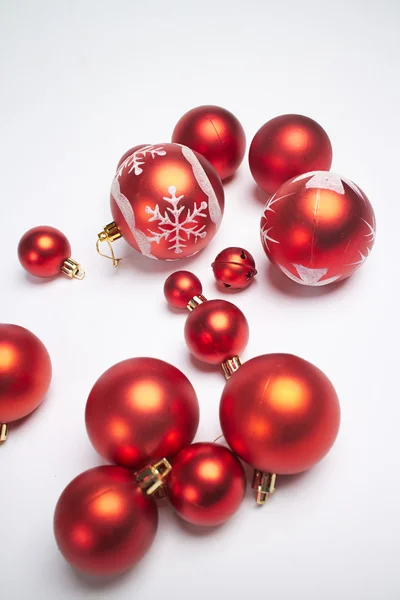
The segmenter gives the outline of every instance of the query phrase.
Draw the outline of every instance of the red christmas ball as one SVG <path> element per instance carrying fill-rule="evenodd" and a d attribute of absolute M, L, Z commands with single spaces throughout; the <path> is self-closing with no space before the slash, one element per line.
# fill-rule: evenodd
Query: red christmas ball
<path fill-rule="evenodd" d="M 288 179 L 313 170 L 329 170 L 332 162 L 332 147 L 328 136 L 324 129 L 315 121 L 303 115 L 289 114 L 276 117 L 269 121 L 261 127 L 254 137 L 249 150 L 249 163 L 251 172 L 257 184 L 268 194 L 272 194 Z"/>
<path fill-rule="evenodd" d="M 147 145 L 143 144 L 140 144 L 131 148 L 124 153 L 120 159 L 117 165 L 117 171 L 124 161 L 134 153 L 145 146 Z"/>
<path fill-rule="evenodd" d="M 366 196 L 352 181 L 330 172 L 316 172 L 305 174 L 289 181 L 282 185 L 266 204 L 261 221 L 260 231 L 263 247 L 269 259 L 292 280 L 304 285 L 319 286 L 346 278 L 362 265 L 369 255 L 375 239 L 375 217 L 371 204 Z"/>
<path fill-rule="evenodd" d="M 217 283 L 226 288 L 237 289 L 243 289 L 249 286 L 257 272 L 253 256 L 245 249 L 238 247 L 229 247 L 220 252 L 212 265 L 213 272 Z"/>
<path fill-rule="evenodd" d="M 84 572 L 97 575 L 116 575 L 127 570 L 141 560 L 153 542 L 158 527 L 158 513 L 155 501 L 138 487 L 133 474 L 129 471 L 120 467 L 110 466 L 102 466 L 85 471 L 73 480 L 65 489 L 58 500 L 54 517 L 54 531 L 57 544 L 64 558 L 76 568 Z"/>
<path fill-rule="evenodd" d="M 106 371 L 96 382 L 89 395 L 86 406 L 86 427 L 91 442 L 100 455 L 106 459 L 119 465 L 137 470 L 159 459 L 173 457 L 184 447 L 191 443 L 196 433 L 199 420 L 199 405 L 194 389 L 185 375 L 175 367 L 163 361 L 152 358 L 133 358 L 118 363 Z"/>
<path fill-rule="evenodd" d="M 232 176 L 243 160 L 246 146 L 246 140 L 244 130 L 238 119 L 230 111 L 218 106 L 206 105 L 194 108 L 183 115 L 175 127 L 172 137 L 172 141 L 187 146 L 205 157 L 214 167 L 222 180 Z"/>
<path fill-rule="evenodd" d="M 167 480 L 168 496 L 171 503 L 179 515 L 185 520 L 195 525 L 208 526 L 214 526 L 222 524 L 238 510 L 245 494 L 246 482 L 244 471 L 240 462 L 237 458 L 229 449 L 214 443 L 196 443 L 182 450 L 173 462 L 173 468 Z"/>
<path fill-rule="evenodd" d="M 42 402 L 50 384 L 52 372 L 50 357 L 43 343 L 30 331 L 20 326 L 9 324 L 0 324 L 0 423 L 8 423 L 21 419 L 35 410 Z"/>
<path fill-rule="evenodd" d="M 209 364 L 220 364 L 233 357 L 242 353 L 247 346 L 249 335 L 249 329 L 247 321 L 241 310 L 233 304 L 225 300 L 215 299 L 200 304 L 188 315 L 184 331 L 186 343 L 191 353 L 198 359 Z"/>
<path fill-rule="evenodd" d="M 224 193 L 221 181 L 215 170 L 205 158 L 186 147 L 176 144 L 143 145 L 126 158 L 119 166 L 113 180 L 111 190 L 111 208 L 114 220 L 126 241 L 134 248 L 150 258 L 173 260 L 188 257 L 203 249 L 214 236 L 222 220 L 224 205 Z"/>
<path fill-rule="evenodd" d="M 164 294 L 168 304 L 175 308 L 183 309 L 187 307 L 189 301 L 193 298 L 202 294 L 202 285 L 199 279 L 192 273 L 188 271 L 176 271 L 167 278 L 164 285 Z"/>
<path fill-rule="evenodd" d="M 220 420 L 223 433 L 228 444 L 237 455 L 256 469 L 264 472 L 280 474 L 294 474 L 307 470 L 324 457 L 335 441 L 340 423 L 340 407 L 334 387 L 326 376 L 315 366 L 299 357 L 287 354 L 267 354 L 255 358 L 247 362 L 229 378 L 225 386 L 220 403 Z"/>
<path fill-rule="evenodd" d="M 31 229 L 24 234 L 21 239 L 18 246 L 18 255 L 20 263 L 27 272 L 34 276 L 44 278 L 53 277 L 59 274 L 63 266 L 64 261 L 71 256 L 71 248 L 68 240 L 64 234 L 59 230 L 49 226 L 40 226 Z"/>

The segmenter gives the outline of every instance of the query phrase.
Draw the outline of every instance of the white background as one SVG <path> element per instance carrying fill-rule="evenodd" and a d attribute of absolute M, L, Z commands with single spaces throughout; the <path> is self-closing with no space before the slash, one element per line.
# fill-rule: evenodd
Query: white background
<path fill-rule="evenodd" d="M 1 119 L 0 320 L 27 326 L 44 341 L 53 359 L 54 375 L 50 391 L 42 407 L 21 425 L 11 427 L 8 442 L 0 448 L 0 595 L 14 600 L 110 598 L 144 600 L 268 598 L 276 600 L 398 600 L 400 596 L 399 455 L 399 318 L 398 293 L 400 200 L 399 196 L 400 6 L 397 0 L 273 1 L 109 0 L 1 0 Z M 169 311 L 161 292 L 166 275 L 177 268 L 189 268 L 201 277 L 207 297 L 222 295 L 214 286 L 210 265 L 217 252 L 229 245 L 242 245 L 255 255 L 259 273 L 253 286 L 232 298 L 249 318 L 251 338 L 243 360 L 266 352 L 293 352 L 315 363 L 332 379 L 342 402 L 342 426 L 336 445 L 325 460 L 303 476 L 281 479 L 276 494 L 264 509 L 256 509 L 250 491 L 236 517 L 216 531 L 196 532 L 181 523 L 168 508 L 161 508 L 159 532 L 150 553 L 136 569 L 113 582 L 97 582 L 74 573 L 58 553 L 51 530 L 54 507 L 63 488 L 76 474 L 101 462 L 88 441 L 84 424 L 84 407 L 90 387 L 106 368 L 127 357 L 147 355 L 165 359 L 182 369 L 192 381 L 201 403 L 201 422 L 196 440 L 212 440 L 219 434 L 218 405 L 224 381 L 219 371 L 195 364 L 182 341 L 185 316 Z M 298 111 L 319 121 L 330 135 L 334 150 L 333 170 L 353 179 L 368 195 L 377 213 L 378 238 L 370 259 L 356 275 L 344 284 L 307 290 L 269 268 L 257 235 L 263 205 L 245 160 L 235 179 L 226 186 L 226 212 L 219 234 L 199 256 L 176 264 L 148 261 L 120 241 L 116 249 L 126 257 L 117 271 L 94 253 L 96 235 L 110 219 L 108 193 L 116 162 L 126 149 L 139 143 L 168 142 L 175 123 L 186 110 L 204 103 L 220 104 L 238 115 L 250 141 L 262 123 L 279 114 Z M 88 271 L 83 283 L 62 277 L 48 283 L 28 277 L 15 257 L 18 240 L 28 228 L 41 224 L 55 225 L 69 236 L 75 256 Z"/>

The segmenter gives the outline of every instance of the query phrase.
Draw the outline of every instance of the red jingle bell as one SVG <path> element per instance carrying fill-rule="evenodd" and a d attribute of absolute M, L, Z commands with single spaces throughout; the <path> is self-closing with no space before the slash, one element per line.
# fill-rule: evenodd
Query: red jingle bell
<path fill-rule="evenodd" d="M 170 306 L 180 309 L 185 309 L 191 299 L 202 294 L 202 285 L 199 279 L 192 273 L 188 271 L 176 271 L 169 276 L 165 282 L 164 287 L 164 295 Z"/>
<path fill-rule="evenodd" d="M 238 510 L 244 497 L 246 485 L 244 470 L 239 460 L 229 449 L 214 443 L 197 443 L 183 449 L 174 459 L 172 470 L 167 480 L 168 498 L 180 517 L 192 524 L 204 526 L 214 526 L 222 524 Z"/>
<path fill-rule="evenodd" d="M 230 111 L 218 106 L 206 105 L 194 108 L 183 115 L 175 127 L 172 137 L 172 142 L 184 145 L 204 156 L 214 167 L 222 180 L 232 176 L 241 164 L 245 153 L 246 141 L 244 130 L 238 119 Z"/>
<path fill-rule="evenodd" d="M 253 256 L 245 249 L 238 247 L 229 247 L 220 252 L 212 265 L 213 273 L 218 284 L 226 288 L 237 289 L 243 289 L 249 286 L 257 272 Z"/>
<path fill-rule="evenodd" d="M 366 195 L 356 184 L 345 178 L 330 172 L 317 171 L 299 176 L 284 183 L 268 201 L 261 220 L 260 231 L 263 248 L 271 262 L 292 280 L 304 285 L 319 286 L 342 280 L 349 276 L 365 262 L 369 255 L 375 239 L 375 216 L 371 205 Z"/>
<path fill-rule="evenodd" d="M 328 136 L 324 129 L 315 121 L 305 116 L 294 114 L 287 114 L 272 119 L 261 127 L 254 137 L 249 150 L 249 163 L 251 172 L 257 184 L 268 194 L 274 193 L 280 185 L 291 178 L 310 171 L 319 170 L 329 170 L 332 162 L 332 147 Z"/>

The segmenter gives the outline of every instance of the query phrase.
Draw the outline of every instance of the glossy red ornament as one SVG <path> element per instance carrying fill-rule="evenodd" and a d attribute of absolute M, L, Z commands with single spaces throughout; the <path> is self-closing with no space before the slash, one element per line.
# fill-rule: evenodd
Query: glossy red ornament
<path fill-rule="evenodd" d="M 315 121 L 305 116 L 294 114 L 289 114 L 276 117 L 264 124 L 255 135 L 251 144 L 249 152 L 249 163 L 251 172 L 257 184 L 268 194 L 274 193 L 280 185 L 291 178 L 313 170 L 329 170 L 332 162 L 332 147 L 328 136 L 324 129 Z"/>
<path fill-rule="evenodd" d="M 174 460 L 172 470 L 167 479 L 168 498 L 180 517 L 194 525 L 209 526 L 214 526 L 222 524 L 238 510 L 245 494 L 246 482 L 244 470 L 240 462 L 234 454 L 227 448 L 214 443 L 196 443 L 182 450 Z"/>
<path fill-rule="evenodd" d="M 253 256 L 246 250 L 240 247 L 229 247 L 220 252 L 212 265 L 213 272 L 217 283 L 226 288 L 237 289 L 243 289 L 249 286 L 257 272 Z"/>
<path fill-rule="evenodd" d="M 207 363 L 216 365 L 242 353 L 247 346 L 249 335 L 249 329 L 247 321 L 241 310 L 233 304 L 225 300 L 208 300 L 200 304 L 188 315 L 184 331 L 186 343 L 191 353 L 200 360 Z"/>
<path fill-rule="evenodd" d="M 194 389 L 185 375 L 175 367 L 163 361 L 152 358 L 133 358 L 118 363 L 109 369 L 97 380 L 88 397 L 85 414 L 87 431 L 91 442 L 100 455 L 112 462 L 136 470 L 163 458 L 170 458 L 177 454 L 181 449 L 191 443 L 196 433 L 199 420 L 199 405 Z"/>
<path fill-rule="evenodd" d="M 269 259 L 292 280 L 304 285 L 319 286 L 344 279 L 349 276 L 364 263 L 371 251 L 375 237 L 375 217 L 371 204 L 362 190 L 353 182 L 331 172 L 315 172 L 305 174 L 289 181 L 282 185 L 266 204 L 261 221 L 260 231 L 263 247 Z"/>
<path fill-rule="evenodd" d="M 296 356 L 287 354 L 267 354 L 252 359 L 239 368 L 226 383 L 220 403 L 220 420 L 223 433 L 228 444 L 239 457 L 259 471 L 280 474 L 292 474 L 305 471 L 323 458 L 335 441 L 340 426 L 340 407 L 335 389 L 323 372 L 310 363 Z"/>
<path fill-rule="evenodd" d="M 202 285 L 199 279 L 192 273 L 188 271 L 176 271 L 167 278 L 164 285 L 164 295 L 169 305 L 175 308 L 182 309 L 186 308 L 191 299 L 202 294 Z"/>
<path fill-rule="evenodd" d="M 38 337 L 28 330 L 20 326 L 9 324 L 0 324 L 0 424 L 6 424 L 20 419 L 28 415 L 36 409 L 42 402 L 50 384 L 52 372 L 50 357 L 44 345 Z"/>
<path fill-rule="evenodd" d="M 233 175 L 240 165 L 244 156 L 246 145 L 246 140 L 244 130 L 238 119 L 230 111 L 218 106 L 207 105 L 196 107 L 183 115 L 175 127 L 172 137 L 172 141 L 187 146 L 205 157 L 213 166 L 223 180 Z"/>
<path fill-rule="evenodd" d="M 224 193 L 221 181 L 215 170 L 205 158 L 186 147 L 176 144 L 143 145 L 126 158 L 119 166 L 113 180 L 111 190 L 111 209 L 114 221 L 125 240 L 134 248 L 148 257 L 167 260 L 174 260 L 191 256 L 205 247 L 214 236 L 222 220 L 224 205 Z"/>
<path fill-rule="evenodd" d="M 140 489 L 136 483 L 133 473 L 120 467 L 112 466 L 102 466 L 85 471 L 73 480 L 65 489 L 58 500 L 54 517 L 54 531 L 57 544 L 64 558 L 76 568 L 84 572 L 97 575 L 116 575 L 134 566 L 148 551 L 154 539 L 158 524 L 158 511 L 154 500 Z"/>

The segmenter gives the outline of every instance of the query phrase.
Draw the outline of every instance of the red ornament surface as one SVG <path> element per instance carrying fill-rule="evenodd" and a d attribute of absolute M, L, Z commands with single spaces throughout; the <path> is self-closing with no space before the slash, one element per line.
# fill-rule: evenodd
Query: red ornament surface
<path fill-rule="evenodd" d="M 307 470 L 324 457 L 335 441 L 340 426 L 340 407 L 335 389 L 323 372 L 310 363 L 296 356 L 287 354 L 268 354 L 251 359 L 236 371 L 227 382 L 222 395 L 220 406 L 220 420 L 223 433 L 228 444 L 237 455 L 256 469 L 264 472 L 282 474 L 294 474 Z"/>
<path fill-rule="evenodd" d="M 214 443 L 196 443 L 182 450 L 173 462 L 173 468 L 167 479 L 168 496 L 171 503 L 179 515 L 185 520 L 195 525 L 208 526 L 214 526 L 222 524 L 238 510 L 245 494 L 246 482 L 244 470 L 239 460 L 229 449 Z"/>
<path fill-rule="evenodd" d="M 224 205 L 224 193 L 221 181 L 215 170 L 205 158 L 186 147 L 176 144 L 159 144 L 142 146 L 126 158 L 119 166 L 113 180 L 111 190 L 111 209 L 113 218 L 126 241 L 134 248 L 146 256 L 158 259 L 175 260 L 191 256 L 205 247 L 214 236 L 222 220 Z"/>
<path fill-rule="evenodd" d="M 199 279 L 192 273 L 188 271 L 176 271 L 167 278 L 164 285 L 164 295 L 169 305 L 175 308 L 181 309 L 185 309 L 189 301 L 193 298 L 202 294 L 202 285 Z"/>
<path fill-rule="evenodd" d="M 221 178 L 223 180 L 233 175 L 240 165 L 244 156 L 246 145 L 246 140 L 244 130 L 238 119 L 230 111 L 218 106 L 206 105 L 194 108 L 183 115 L 175 127 L 172 137 L 172 141 L 187 146 L 205 157 L 213 166 Z"/>
<path fill-rule="evenodd" d="M 117 169 L 116 170 L 120 169 L 119 168 L 126 159 L 132 155 L 132 154 L 145 146 L 145 144 L 139 144 L 127 150 L 122 156 L 119 161 L 117 165 Z"/>
<path fill-rule="evenodd" d="M 240 309 L 228 301 L 215 299 L 207 301 L 199 305 L 191 312 L 187 318 L 184 331 L 186 343 L 191 353 L 200 360 L 209 364 L 217 365 L 243 352 L 247 345 L 249 336 L 249 328 L 246 318 Z"/>
<path fill-rule="evenodd" d="M 97 575 L 116 575 L 134 566 L 148 551 L 154 539 L 158 524 L 158 511 L 154 500 L 143 492 L 136 484 L 133 473 L 120 467 L 110 466 L 102 466 L 85 471 L 73 480 L 65 489 L 58 500 L 54 517 L 54 531 L 57 544 L 64 558 L 76 568 L 84 572 Z"/>
<path fill-rule="evenodd" d="M 0 423 L 8 423 L 21 419 L 35 410 L 42 402 L 51 382 L 52 369 L 49 355 L 43 343 L 30 331 L 20 326 L 9 324 L 0 324 Z"/>
<path fill-rule="evenodd" d="M 249 286 L 257 272 L 253 256 L 246 250 L 240 247 L 229 247 L 220 252 L 212 265 L 214 276 L 218 284 L 226 288 L 237 289 L 243 289 Z"/>
<path fill-rule="evenodd" d="M 369 255 L 375 239 L 375 216 L 371 205 L 365 194 L 352 181 L 330 172 L 316 172 L 305 174 L 289 181 L 282 185 L 266 204 L 261 221 L 260 231 L 263 247 L 269 259 L 284 273 L 293 280 L 303 285 L 320 286 L 349 277 L 354 271 L 362 265 Z"/>
<path fill-rule="evenodd" d="M 87 431 L 91 442 L 100 455 L 106 459 L 119 465 L 137 470 L 160 459 L 173 457 L 184 447 L 191 443 L 196 433 L 199 420 L 199 407 L 197 397 L 191 384 L 185 375 L 175 367 L 163 361 L 152 358 L 133 358 L 118 363 L 109 369 L 97 380 L 88 397 L 85 416 Z"/>
<path fill-rule="evenodd" d="M 18 246 L 18 257 L 23 268 L 32 275 L 43 278 L 52 277 L 59 274 L 65 260 L 71 256 L 71 248 L 68 240 L 62 232 L 55 228 L 48 226 L 38 226 L 27 231 L 22 237 Z"/>
<path fill-rule="evenodd" d="M 332 147 L 328 136 L 324 129 L 315 121 L 305 116 L 294 114 L 289 114 L 276 117 L 264 124 L 256 134 L 251 144 L 249 152 L 249 163 L 252 174 L 257 184 L 268 194 L 274 193 L 281 184 L 293 177 L 313 170 L 329 170 L 332 162 Z"/>

